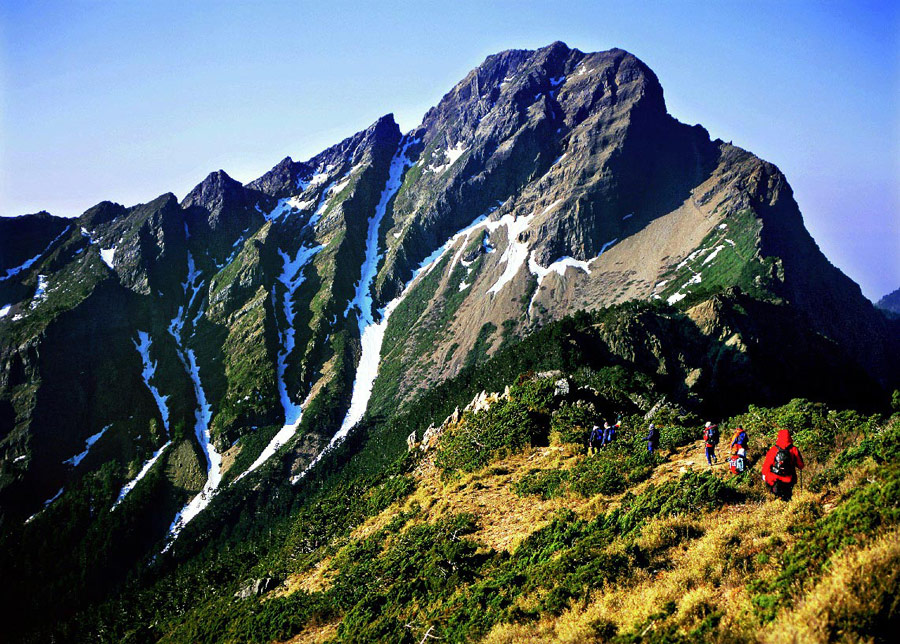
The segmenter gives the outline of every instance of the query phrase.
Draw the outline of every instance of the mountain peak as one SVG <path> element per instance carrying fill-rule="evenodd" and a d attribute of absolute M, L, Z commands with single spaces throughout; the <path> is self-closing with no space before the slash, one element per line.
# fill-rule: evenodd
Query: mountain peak
<path fill-rule="evenodd" d="M 229 176 L 225 171 L 220 169 L 211 173 L 186 196 L 182 202 L 182 207 L 186 208 L 196 205 L 211 209 L 226 199 L 236 196 L 242 188 L 242 184 Z"/>
<path fill-rule="evenodd" d="M 126 212 L 126 208 L 122 205 L 111 201 L 102 201 L 84 212 L 79 218 L 80 224 L 90 230 L 98 225 L 106 223 L 122 215 Z"/>

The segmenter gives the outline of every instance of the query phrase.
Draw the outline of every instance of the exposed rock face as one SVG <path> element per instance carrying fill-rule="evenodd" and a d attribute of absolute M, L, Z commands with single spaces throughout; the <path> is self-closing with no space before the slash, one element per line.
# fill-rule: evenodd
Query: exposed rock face
<path fill-rule="evenodd" d="M 251 597 L 258 597 L 275 588 L 278 584 L 274 578 L 270 577 L 257 579 L 250 582 L 240 590 L 234 594 L 234 597 L 241 599 L 247 599 Z"/>
<path fill-rule="evenodd" d="M 658 78 L 641 62 L 622 49 L 587 55 L 558 43 L 537 51 L 512 51 L 492 56 L 448 93 L 413 134 L 422 147 L 417 165 L 408 173 L 384 238 L 389 250 L 379 280 L 382 303 L 398 295 L 413 266 L 481 214 L 489 220 L 454 240 L 441 263 L 416 285 L 394 314 L 382 356 L 388 364 L 396 361 L 378 403 L 410 396 L 477 359 L 546 322 L 581 308 L 593 309 L 633 299 L 662 299 L 674 303 L 736 286 L 756 296 L 788 301 L 804 315 L 803 323 L 848 348 L 847 355 L 885 383 L 898 380 L 897 361 L 884 359 L 898 350 L 895 332 L 878 316 L 856 286 L 825 259 L 805 229 L 786 180 L 776 167 L 739 148 L 711 139 L 702 127 L 682 125 L 667 114 Z"/>

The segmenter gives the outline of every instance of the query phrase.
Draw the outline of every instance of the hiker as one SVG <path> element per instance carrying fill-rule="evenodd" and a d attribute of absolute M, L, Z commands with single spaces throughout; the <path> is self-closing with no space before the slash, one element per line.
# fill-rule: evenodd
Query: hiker
<path fill-rule="evenodd" d="M 715 463 L 717 463 L 717 456 L 715 451 L 719 441 L 719 434 L 717 426 L 708 421 L 707 420 L 703 434 L 703 439 L 705 442 L 705 453 L 708 464 L 710 467 Z"/>
<path fill-rule="evenodd" d="M 732 453 L 735 454 L 742 450 L 746 450 L 748 438 L 745 430 L 739 425 L 735 430 L 730 446 Z"/>
<path fill-rule="evenodd" d="M 589 439 L 588 448 L 588 456 L 596 452 L 595 440 L 601 447 L 604 436 L 604 432 L 599 426 L 595 424 L 592 428 Z"/>
<path fill-rule="evenodd" d="M 771 447 L 766 455 L 762 469 L 763 479 L 771 492 L 777 497 L 787 501 L 791 500 L 793 488 L 797 480 L 797 470 L 804 469 L 804 463 L 801 455 L 797 447 L 793 445 L 789 429 L 780 429 L 775 445 Z"/>
<path fill-rule="evenodd" d="M 659 431 L 652 422 L 649 426 L 648 434 L 645 439 L 647 442 L 648 452 L 652 454 L 658 447 L 659 441 Z"/>

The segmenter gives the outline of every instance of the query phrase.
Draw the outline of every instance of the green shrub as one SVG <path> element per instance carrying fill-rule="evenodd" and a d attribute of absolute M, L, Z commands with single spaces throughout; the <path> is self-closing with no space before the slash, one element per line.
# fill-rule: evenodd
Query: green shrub
<path fill-rule="evenodd" d="M 511 387 L 510 392 L 511 396 L 530 410 L 541 413 L 550 413 L 554 405 L 554 401 L 555 381 L 551 378 L 527 378 L 522 382 Z"/>
<path fill-rule="evenodd" d="M 561 443 L 569 443 L 586 444 L 592 427 L 600 421 L 593 406 L 564 404 L 551 415 L 551 432 L 557 434 Z"/>
<path fill-rule="evenodd" d="M 569 478 L 568 472 L 557 470 L 532 470 L 525 475 L 515 486 L 515 491 L 521 496 L 536 495 L 546 500 L 563 494 L 566 488 L 565 484 Z"/>
<path fill-rule="evenodd" d="M 532 411 L 518 399 L 499 401 L 487 409 L 474 413 L 470 411 L 464 413 L 460 427 L 455 431 L 444 433 L 439 440 L 436 464 L 446 472 L 460 471 L 473 471 L 487 465 L 490 461 L 521 449 L 528 445 L 538 442 L 542 436 L 546 438 L 546 431 L 540 415 Z"/>

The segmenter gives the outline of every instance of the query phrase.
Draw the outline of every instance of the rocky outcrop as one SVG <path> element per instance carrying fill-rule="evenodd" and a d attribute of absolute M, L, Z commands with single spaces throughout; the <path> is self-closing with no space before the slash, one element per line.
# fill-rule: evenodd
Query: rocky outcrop
<path fill-rule="evenodd" d="M 272 577 L 267 577 L 256 579 L 249 582 L 238 591 L 234 593 L 234 597 L 240 599 L 247 599 L 253 597 L 258 597 L 274 589 L 278 584 L 277 580 Z"/>

